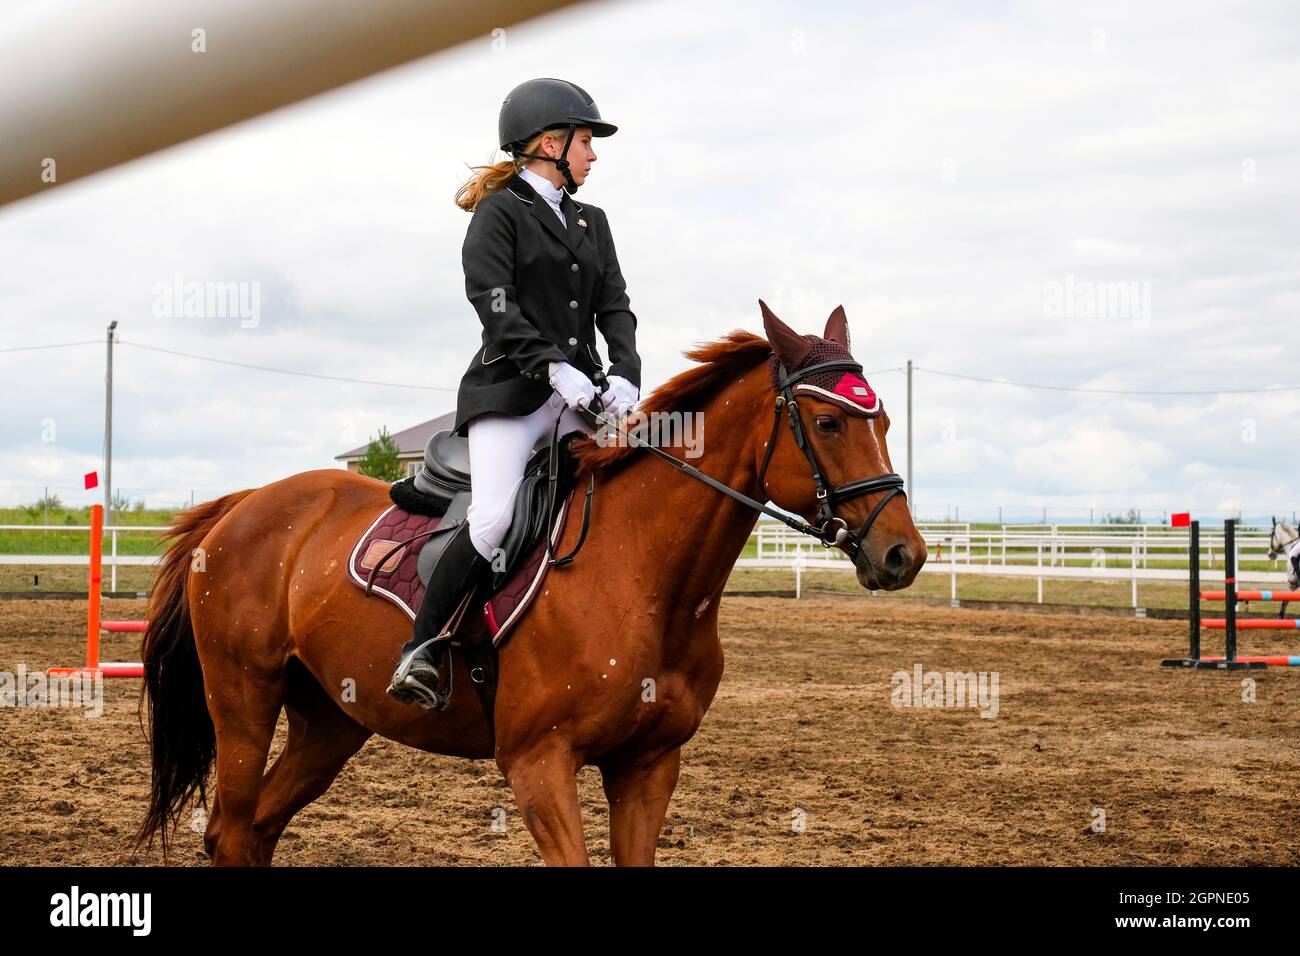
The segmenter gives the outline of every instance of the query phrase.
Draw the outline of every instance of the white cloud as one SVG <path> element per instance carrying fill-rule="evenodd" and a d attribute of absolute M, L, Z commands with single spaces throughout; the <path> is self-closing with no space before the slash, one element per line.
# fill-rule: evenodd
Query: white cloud
<path fill-rule="evenodd" d="M 469 165 L 492 160 L 498 107 L 505 91 L 526 77 L 562 74 L 585 86 L 620 132 L 596 144 L 600 158 L 580 198 L 608 210 L 635 308 L 648 387 L 682 368 L 682 350 L 741 325 L 759 332 L 758 297 L 797 328 L 817 331 L 836 303 L 847 307 L 859 359 L 871 370 L 904 364 L 1017 381 L 1123 389 L 1247 387 L 1298 381 L 1300 261 L 1295 254 L 1300 34 L 1288 3 L 1227 8 L 1216 3 L 940 5 L 645 2 L 582 6 L 509 31 L 504 53 L 480 42 L 179 148 L 0 214 L 0 346 L 102 338 L 107 321 L 119 319 L 122 339 L 263 365 L 454 388 L 479 338 L 477 321 L 464 298 L 459 251 L 468 217 L 450 202 Z M 1296 507 L 1292 470 L 1296 392 L 1233 398 L 1095 396 L 994 386 L 917 372 L 915 468 L 920 508 L 1022 506 L 1215 508 L 1230 500 L 1258 511 Z M 189 482 L 231 489 L 322 466 L 384 425 L 395 431 L 452 408 L 455 393 L 370 389 L 213 365 L 123 347 L 119 352 L 115 484 L 172 501 Z M 102 346 L 0 356 L 0 393 L 13 413 L 0 426 L 6 501 L 34 499 L 44 479 L 27 459 L 42 417 L 58 418 L 61 452 L 94 461 L 102 438 Z M 258 282 L 264 295 L 261 325 L 152 318 L 151 287 L 176 275 Z M 1150 282 L 1151 321 L 1048 318 L 1043 286 L 1069 275 L 1088 282 Z M 894 464 L 905 465 L 902 376 L 876 376 L 892 415 Z M 1255 421 L 1255 442 L 1240 440 L 1243 418 Z M 342 419 L 363 434 L 340 442 Z M 946 418 L 959 437 L 942 440 Z"/>

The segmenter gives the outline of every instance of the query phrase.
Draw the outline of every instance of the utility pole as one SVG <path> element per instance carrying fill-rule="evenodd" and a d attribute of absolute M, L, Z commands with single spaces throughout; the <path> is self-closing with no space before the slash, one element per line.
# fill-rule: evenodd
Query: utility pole
<path fill-rule="evenodd" d="M 914 492 L 912 468 L 913 458 L 913 364 L 911 358 L 907 362 L 907 457 L 906 494 L 913 519 L 917 514 Z"/>
<path fill-rule="evenodd" d="M 114 334 L 117 324 L 116 319 L 109 324 L 107 331 L 107 359 L 105 417 L 105 495 L 104 508 L 110 526 L 113 522 L 112 513 L 112 423 L 113 397 L 113 354 Z"/>

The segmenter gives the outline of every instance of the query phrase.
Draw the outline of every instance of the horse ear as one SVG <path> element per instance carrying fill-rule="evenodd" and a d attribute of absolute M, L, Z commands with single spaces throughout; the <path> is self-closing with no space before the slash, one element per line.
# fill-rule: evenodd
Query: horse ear
<path fill-rule="evenodd" d="M 822 337 L 840 345 L 847 351 L 851 351 L 847 318 L 843 306 L 839 304 L 831 314 Z"/>
<path fill-rule="evenodd" d="M 807 338 L 793 331 L 768 308 L 760 297 L 759 303 L 763 318 L 766 335 L 779 361 L 790 371 L 799 367 L 811 348 L 811 344 Z"/>

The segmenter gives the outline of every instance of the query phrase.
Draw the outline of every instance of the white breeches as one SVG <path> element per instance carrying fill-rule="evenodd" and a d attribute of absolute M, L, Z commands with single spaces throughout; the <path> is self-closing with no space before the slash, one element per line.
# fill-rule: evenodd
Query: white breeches
<path fill-rule="evenodd" d="M 467 428 L 471 473 L 471 501 L 467 513 L 471 539 L 479 554 L 490 560 L 505 538 L 512 520 L 514 504 L 527 461 L 539 443 L 549 440 L 557 418 L 564 410 L 559 432 L 561 436 L 577 429 L 590 436 L 594 432 L 577 413 L 567 408 L 563 399 L 554 390 L 547 402 L 531 414 L 517 417 L 498 413 L 486 413 L 472 420 Z"/>

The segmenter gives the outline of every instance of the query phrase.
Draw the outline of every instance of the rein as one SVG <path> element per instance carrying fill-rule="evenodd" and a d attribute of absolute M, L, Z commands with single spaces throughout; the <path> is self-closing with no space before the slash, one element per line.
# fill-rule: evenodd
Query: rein
<path fill-rule="evenodd" d="M 895 495 L 904 494 L 905 483 L 902 477 L 893 472 L 856 480 L 835 488 L 828 483 L 804 432 L 793 393 L 793 386 L 815 372 L 833 369 L 853 370 L 861 375 L 863 366 L 851 360 L 838 360 L 815 364 L 788 374 L 782 364 L 780 383 L 775 403 L 773 424 L 759 476 L 759 485 L 765 487 L 765 475 L 779 431 L 782 409 L 787 410 L 794 439 L 811 466 L 819 503 L 819 524 L 813 525 L 778 511 L 704 473 L 653 445 L 635 438 L 607 415 L 591 413 L 596 422 L 605 424 L 637 447 L 644 448 L 684 473 L 754 510 L 770 516 L 799 532 L 817 538 L 824 547 L 848 545 L 848 555 L 855 560 L 872 525 L 884 507 Z M 856 532 L 850 533 L 846 521 L 834 515 L 834 504 L 880 490 L 888 492 L 876 505 L 866 520 Z M 584 512 L 583 534 L 573 552 L 563 560 L 570 560 L 585 539 L 591 494 L 594 487 L 589 486 Z"/>

